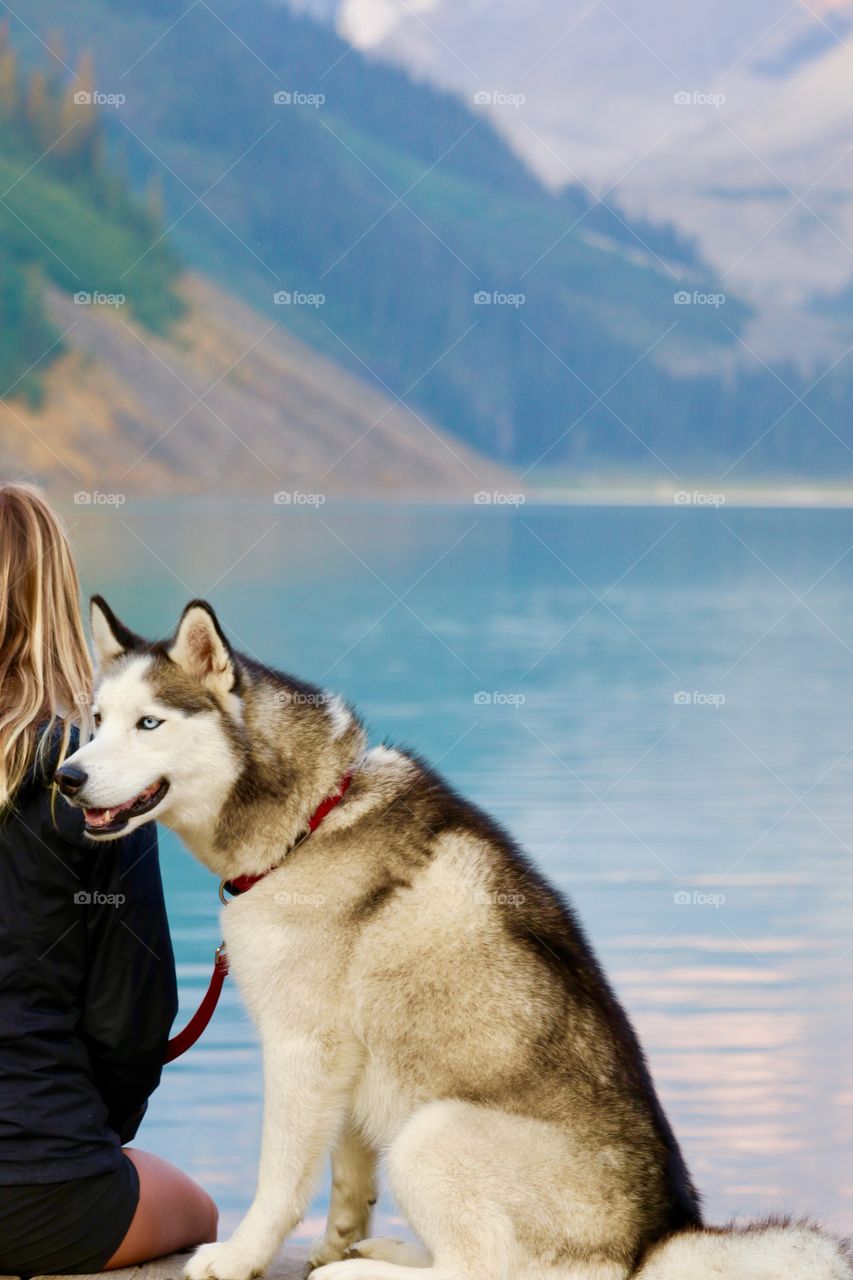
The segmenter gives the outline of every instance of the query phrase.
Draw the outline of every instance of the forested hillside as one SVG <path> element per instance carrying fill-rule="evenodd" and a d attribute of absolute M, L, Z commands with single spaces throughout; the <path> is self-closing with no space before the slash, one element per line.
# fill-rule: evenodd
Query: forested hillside
<path fill-rule="evenodd" d="M 95 102 L 91 57 L 82 57 L 75 77 L 62 79 L 53 67 L 24 69 L 10 40 L 8 19 L 0 25 L 0 269 L 3 285 L 0 295 L 0 390 L 38 398 L 42 373 L 61 348 L 61 334 L 47 317 L 44 298 L 46 280 L 67 292 L 113 299 L 100 305 L 126 306 L 149 329 L 162 331 L 181 314 L 182 306 L 173 289 L 180 259 L 161 239 L 162 211 L 155 187 L 146 201 L 132 192 L 127 177 L 108 162 L 102 116 Z M 141 259 L 131 282 L 124 273 L 136 259 Z"/>
<path fill-rule="evenodd" d="M 342 364 L 401 396 L 479 449 L 515 462 L 565 463 L 594 454 L 632 466 L 654 460 L 639 438 L 659 441 L 663 414 L 679 448 L 709 445 L 691 420 L 706 383 L 680 376 L 685 369 L 706 368 L 715 387 L 719 356 L 734 347 L 745 313 L 735 297 L 727 298 L 725 328 L 711 307 L 676 308 L 673 293 L 682 288 L 712 291 L 716 285 L 689 245 L 666 228 L 632 222 L 594 202 L 577 185 L 557 197 L 541 186 L 489 125 L 460 100 L 409 80 L 402 71 L 364 59 L 320 24 L 259 0 L 212 0 L 196 4 L 158 0 L 31 0 L 30 19 L 40 34 L 61 23 L 75 55 L 77 41 L 92 41 L 101 89 L 122 92 L 127 100 L 109 115 L 111 141 L 127 154 L 140 187 L 160 176 L 175 241 L 194 266 L 218 278 Z M 322 306 L 274 307 L 275 293 L 296 290 L 324 297 Z M 612 411 L 597 400 L 613 383 Z M 32 58 L 42 60 L 44 51 L 30 40 Z M 493 301 L 523 295 L 520 305 Z"/>
<path fill-rule="evenodd" d="M 764 366 L 748 349 L 749 311 L 672 229 L 623 217 L 614 192 L 604 207 L 573 183 L 559 197 L 544 189 L 472 106 L 347 47 L 330 29 L 264 0 L 29 0 L 27 28 L 13 22 L 14 38 L 30 69 L 52 69 L 59 93 L 67 93 L 91 44 L 98 91 L 121 100 L 102 112 L 109 165 L 127 166 L 137 193 L 161 185 L 169 239 L 190 262 L 352 372 L 489 455 L 547 480 L 548 472 L 613 469 L 671 475 L 687 470 L 848 475 L 853 463 L 848 357 L 814 379 L 792 368 Z M 147 251 L 125 254 L 120 276 L 141 315 L 157 323 L 159 281 L 169 278 L 171 252 L 157 235 Z M 157 203 L 148 199 L 109 231 L 133 236 Z M 52 151 L 7 198 L 11 205 L 57 164 Z M 46 53 L 52 28 L 64 31 L 68 51 Z M 64 218 L 42 241 L 87 224 Z M 25 216 L 43 217 L 52 205 L 37 198 Z M 47 253 L 40 271 L 59 272 Z M 100 250 L 101 236 L 79 237 Z M 99 146 L 90 164 L 97 182 Z M 99 189 L 98 209 L 111 208 Z"/>

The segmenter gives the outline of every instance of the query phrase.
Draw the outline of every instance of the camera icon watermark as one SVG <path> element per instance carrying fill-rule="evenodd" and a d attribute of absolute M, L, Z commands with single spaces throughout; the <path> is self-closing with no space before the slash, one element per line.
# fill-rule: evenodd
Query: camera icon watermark
<path fill-rule="evenodd" d="M 119 307 L 126 304 L 126 296 L 122 293 L 110 293 L 80 290 L 74 293 L 73 300 L 76 305 L 106 306 Z"/>
<path fill-rule="evenodd" d="M 673 897 L 674 906 L 700 906 L 718 909 L 726 903 L 726 895 L 721 893 L 708 893 L 698 890 L 686 891 L 682 890 L 674 892 Z"/>
<path fill-rule="evenodd" d="M 274 494 L 273 499 L 275 505 L 287 505 L 320 507 L 326 503 L 326 495 L 322 493 L 308 493 L 295 490 L 293 491 L 280 491 Z"/>
<path fill-rule="evenodd" d="M 474 293 L 473 300 L 475 305 L 484 305 L 507 306 L 517 309 L 526 303 L 526 294 L 519 292 L 506 292 L 498 290 L 479 290 Z"/>
<path fill-rule="evenodd" d="M 690 691 L 680 690 L 673 695 L 673 704 L 680 706 L 710 706 L 716 709 L 726 704 L 727 699 L 725 694 L 705 692 L 697 690 Z"/>
<path fill-rule="evenodd" d="M 281 706 L 311 706 L 326 707 L 330 701 L 330 695 L 321 691 L 313 692 L 294 690 L 280 690 L 277 695 L 277 700 Z"/>
<path fill-rule="evenodd" d="M 507 106 L 517 109 L 526 103 L 526 95 L 522 93 L 510 93 L 498 90 L 490 91 L 480 90 L 471 95 L 475 106 Z"/>
<path fill-rule="evenodd" d="M 126 896 L 120 893 L 105 893 L 97 891 L 92 892 L 84 890 L 80 890 L 74 893 L 73 901 L 77 905 L 93 905 L 119 907 L 126 903 Z"/>
<path fill-rule="evenodd" d="M 98 491 L 77 491 L 73 498 L 74 505 L 83 506 L 102 506 L 119 508 L 126 503 L 126 493 L 110 493 Z"/>
<path fill-rule="evenodd" d="M 273 298 L 275 305 L 307 306 L 317 308 L 324 305 L 326 301 L 326 295 L 320 292 L 314 292 L 288 291 L 282 290 L 274 293 Z"/>
<path fill-rule="evenodd" d="M 676 91 L 673 96 L 674 104 L 680 106 L 708 106 L 718 109 L 726 103 L 726 95 L 721 93 L 710 93 L 699 91 Z"/>
<path fill-rule="evenodd" d="M 475 706 L 508 706 L 518 709 L 526 703 L 526 694 L 517 692 L 479 690 L 473 696 L 473 701 Z"/>
<path fill-rule="evenodd" d="M 527 898 L 523 893 L 480 890 L 475 893 L 475 899 L 478 904 L 488 906 L 506 906 L 518 909 L 526 904 Z"/>
<path fill-rule="evenodd" d="M 682 490 L 673 492 L 673 505 L 687 505 L 717 507 L 725 505 L 726 501 L 726 495 L 720 492 L 700 491 L 686 491 Z"/>
<path fill-rule="evenodd" d="M 100 91 L 76 90 L 73 95 L 74 104 L 80 106 L 91 105 L 111 107 L 115 109 L 120 107 L 126 103 L 127 99 L 123 93 L 108 93 Z"/>
<path fill-rule="evenodd" d="M 708 306 L 716 309 L 726 304 L 727 294 L 720 292 L 705 292 L 698 290 L 678 290 L 673 295 L 673 301 L 675 305 L 685 305 Z"/>
<path fill-rule="evenodd" d="M 318 893 L 308 893 L 280 891 L 274 895 L 274 900 L 277 905 L 315 908 L 322 907 L 326 901 L 325 895 Z"/>
<path fill-rule="evenodd" d="M 526 502 L 526 495 L 522 493 L 516 493 L 505 491 L 479 491 L 473 495 L 473 504 L 478 505 L 491 505 L 520 507 Z"/>
<path fill-rule="evenodd" d="M 326 102 L 326 94 L 318 92 L 306 92 L 295 90 L 280 90 L 273 93 L 273 101 L 275 105 L 285 105 L 308 106 L 316 109 L 323 106 Z"/>

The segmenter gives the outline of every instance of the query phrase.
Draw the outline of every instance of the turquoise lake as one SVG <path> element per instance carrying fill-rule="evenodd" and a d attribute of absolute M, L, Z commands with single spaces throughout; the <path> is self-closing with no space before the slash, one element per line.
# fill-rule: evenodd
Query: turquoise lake
<path fill-rule="evenodd" d="M 350 505 L 276 507 L 270 499 L 236 505 L 196 502 L 67 509 L 87 593 L 100 590 L 127 624 L 151 636 L 170 632 L 187 598 L 209 597 L 237 648 L 345 695 L 360 707 L 374 740 L 412 745 L 504 824 L 575 905 L 647 1049 L 660 1092 L 714 1221 L 778 1209 L 815 1214 L 849 1232 L 853 1226 L 853 512 L 788 510 Z M 255 1035 L 231 983 L 201 1045 L 167 1071 L 137 1141 L 196 1175 L 221 1203 L 225 1232 L 234 1226 L 253 1195 L 261 1116 L 261 1070 Z M 163 831 L 162 862 L 179 970 L 182 1025 L 206 988 L 219 931 L 217 882 Z M 324 1188 L 297 1238 L 310 1239 L 322 1229 Z M 386 1198 L 380 1207 L 387 1227 L 396 1212 Z"/>

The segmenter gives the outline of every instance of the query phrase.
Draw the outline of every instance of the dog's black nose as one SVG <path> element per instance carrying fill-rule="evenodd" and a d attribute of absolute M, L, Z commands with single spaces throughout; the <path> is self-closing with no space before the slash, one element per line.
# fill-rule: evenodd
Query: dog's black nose
<path fill-rule="evenodd" d="M 88 774 L 79 766 L 72 764 L 64 764 L 55 772 L 55 781 L 64 796 L 73 797 L 78 793 L 88 780 Z"/>

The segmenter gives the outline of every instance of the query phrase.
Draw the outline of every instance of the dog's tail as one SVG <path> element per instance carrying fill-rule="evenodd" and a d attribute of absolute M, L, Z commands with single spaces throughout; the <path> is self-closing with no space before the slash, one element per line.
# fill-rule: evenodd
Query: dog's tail
<path fill-rule="evenodd" d="M 809 1220 L 771 1218 L 746 1226 L 691 1228 L 660 1241 L 649 1250 L 635 1275 L 635 1280 L 853 1280 L 853 1254 L 849 1242 L 837 1238 Z"/>

